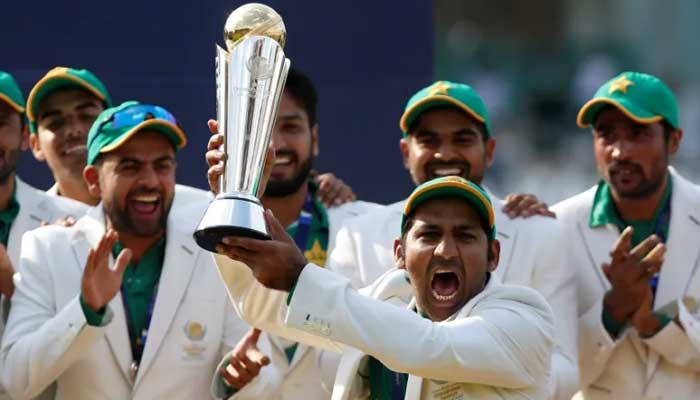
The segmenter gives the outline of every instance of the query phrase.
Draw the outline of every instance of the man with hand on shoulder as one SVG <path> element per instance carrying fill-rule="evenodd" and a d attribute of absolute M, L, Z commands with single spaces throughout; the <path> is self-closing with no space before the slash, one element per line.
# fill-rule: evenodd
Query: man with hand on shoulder
<path fill-rule="evenodd" d="M 551 389 L 553 398 L 559 400 L 569 400 L 578 388 L 578 367 L 576 347 L 576 290 L 573 270 L 563 263 L 563 240 L 558 222 L 544 206 L 528 196 L 511 196 L 504 201 L 489 194 L 493 201 L 497 230 L 496 234 L 502 248 L 498 267 L 494 272 L 504 283 L 527 286 L 540 292 L 551 305 L 554 315 L 556 345 L 552 362 L 553 377 Z M 405 166 L 416 185 L 447 175 L 457 175 L 478 184 L 482 183 L 496 154 L 496 139 L 486 107 L 480 95 L 470 85 L 445 81 L 439 81 L 418 91 L 408 101 L 399 124 L 403 134 L 399 144 Z M 400 222 L 406 199 L 386 207 L 346 221 L 338 233 L 334 250 L 330 253 L 327 267 L 348 276 L 355 287 L 359 288 L 368 285 L 394 266 L 393 242 L 400 234 Z M 519 215 L 528 218 L 514 218 Z"/>
<path fill-rule="evenodd" d="M 447 394 L 480 399 L 524 398 L 547 399 L 550 395 L 550 367 L 554 333 L 551 310 L 541 295 L 530 288 L 503 285 L 493 272 L 498 264 L 500 251 L 494 223 L 494 212 L 488 195 L 477 185 L 458 177 L 444 177 L 428 181 L 416 188 L 406 202 L 400 227 L 401 237 L 394 244 L 394 255 L 397 268 L 386 273 L 371 286 L 359 292 L 352 288 L 350 280 L 338 274 L 309 263 L 271 212 L 266 210 L 266 220 L 273 240 L 264 241 L 239 237 L 225 238 L 214 258 L 221 273 L 232 277 L 226 284 L 237 312 L 250 324 L 269 332 L 330 350 L 343 352 L 334 387 L 333 398 L 369 398 L 439 399 Z"/>

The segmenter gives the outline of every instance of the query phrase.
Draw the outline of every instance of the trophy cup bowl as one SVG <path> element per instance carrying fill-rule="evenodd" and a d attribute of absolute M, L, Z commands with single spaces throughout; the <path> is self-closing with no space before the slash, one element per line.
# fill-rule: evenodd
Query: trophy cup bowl
<path fill-rule="evenodd" d="M 260 239 L 269 239 L 264 217 L 264 210 L 258 198 L 265 159 L 290 63 L 282 49 L 287 37 L 283 19 L 271 8 L 262 4 L 250 3 L 237 8 L 228 16 L 224 29 L 224 38 L 228 51 L 217 45 L 216 67 L 218 132 L 225 136 L 221 150 L 227 154 L 223 174 L 219 181 L 219 193 L 209 205 L 194 234 L 194 239 L 200 247 L 213 252 L 225 236 L 242 236 Z"/>

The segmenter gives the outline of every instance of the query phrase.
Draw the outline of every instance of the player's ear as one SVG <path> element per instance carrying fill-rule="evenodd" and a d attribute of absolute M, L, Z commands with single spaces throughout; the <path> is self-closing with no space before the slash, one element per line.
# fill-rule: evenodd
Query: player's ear
<path fill-rule="evenodd" d="M 101 189 L 99 183 L 99 168 L 94 165 L 86 165 L 83 171 L 83 178 L 88 188 L 89 193 L 94 197 L 99 198 L 101 195 Z"/>
<path fill-rule="evenodd" d="M 404 246 L 401 239 L 398 238 L 394 240 L 394 261 L 396 266 L 401 269 L 406 269 L 405 257 L 405 253 Z"/>

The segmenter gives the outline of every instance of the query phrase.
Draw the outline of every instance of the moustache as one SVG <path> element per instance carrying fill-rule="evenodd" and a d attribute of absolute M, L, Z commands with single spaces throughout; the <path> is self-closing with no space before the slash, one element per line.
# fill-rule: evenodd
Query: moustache
<path fill-rule="evenodd" d="M 643 171 L 640 165 L 633 163 L 629 161 L 617 161 L 610 164 L 608 168 L 609 173 L 614 174 L 618 173 L 622 170 L 627 170 L 636 173 L 642 173 Z"/>
<path fill-rule="evenodd" d="M 285 157 L 289 158 L 291 162 L 296 162 L 298 161 L 298 157 L 296 153 L 294 151 L 290 150 L 281 149 L 275 151 L 275 158 L 280 158 Z"/>

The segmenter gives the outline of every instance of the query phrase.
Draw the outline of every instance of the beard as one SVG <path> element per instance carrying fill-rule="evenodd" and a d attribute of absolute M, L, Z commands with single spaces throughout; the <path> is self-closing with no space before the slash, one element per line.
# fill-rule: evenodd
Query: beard
<path fill-rule="evenodd" d="M 145 224 L 134 221 L 130 216 L 126 208 L 122 208 L 114 201 L 104 201 L 104 206 L 105 212 L 114 229 L 120 233 L 124 233 L 139 237 L 153 237 L 165 231 L 168 217 L 172 204 L 172 197 L 166 201 L 164 194 L 160 193 L 161 200 L 158 205 L 160 209 L 160 215 L 157 221 L 153 224 Z M 154 191 L 142 188 L 135 190 L 126 197 L 143 193 L 151 193 Z"/>
<path fill-rule="evenodd" d="M 292 194 L 299 190 L 308 180 L 312 166 L 312 158 L 310 157 L 303 161 L 298 173 L 290 179 L 273 181 L 271 178 L 268 183 L 264 195 L 270 197 L 284 197 Z"/>
<path fill-rule="evenodd" d="M 609 183 L 620 197 L 634 199 L 643 198 L 647 197 L 661 189 L 666 171 L 664 168 L 662 174 L 655 174 L 652 176 L 646 176 L 642 167 L 637 164 L 625 161 L 613 164 L 608 171 Z M 618 186 L 612 177 L 620 167 L 623 167 L 634 171 L 640 178 L 639 183 L 633 188 L 629 189 L 625 189 Z"/>
<path fill-rule="evenodd" d="M 4 185 L 7 184 L 10 178 L 16 171 L 17 164 L 19 160 L 21 153 L 20 149 L 14 149 L 12 150 L 6 151 L 4 156 L 5 160 L 4 165 L 0 169 L 0 185 Z"/>

